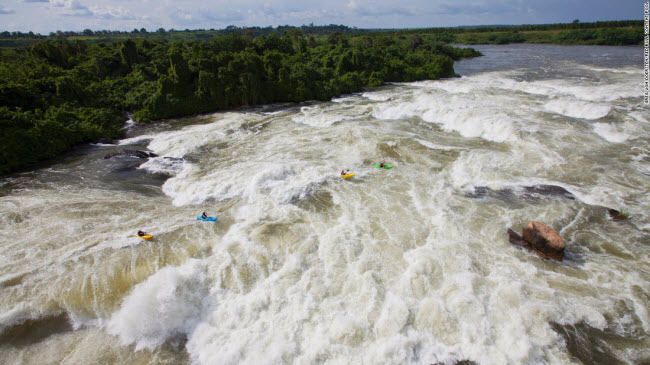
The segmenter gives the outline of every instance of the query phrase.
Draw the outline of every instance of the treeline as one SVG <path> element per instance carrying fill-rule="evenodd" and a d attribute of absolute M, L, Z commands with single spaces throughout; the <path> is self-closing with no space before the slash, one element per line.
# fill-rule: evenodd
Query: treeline
<path fill-rule="evenodd" d="M 267 36 L 272 33 L 281 34 L 285 32 L 301 31 L 303 35 L 320 38 L 333 33 L 340 33 L 352 36 L 359 36 L 368 34 L 389 36 L 421 34 L 428 34 L 437 41 L 448 43 L 477 44 L 501 44 L 525 42 L 534 43 L 618 45 L 642 44 L 643 35 L 643 20 L 606 21 L 581 23 L 577 19 L 571 23 L 524 25 L 507 25 L 464 27 L 450 27 L 407 29 L 360 29 L 337 24 L 291 26 L 287 25 L 272 27 L 239 27 L 231 25 L 223 29 L 186 29 L 182 30 L 159 28 L 153 31 L 142 28 L 129 31 L 99 30 L 85 29 L 81 31 L 58 31 L 43 35 L 31 32 L 8 31 L 0 32 L 0 47 L 24 47 L 44 39 L 55 39 L 82 40 L 92 43 L 110 43 L 123 41 L 127 39 L 141 39 L 175 41 L 208 41 L 215 37 L 238 33 L 251 37 Z"/>
<path fill-rule="evenodd" d="M 360 30 L 355 27 L 334 24 L 326 25 L 316 25 L 312 24 L 299 26 L 282 25 L 275 27 L 270 26 L 266 27 L 255 26 L 251 27 L 239 27 L 231 25 L 221 29 L 183 29 L 185 30 L 160 28 L 153 30 L 147 30 L 146 28 L 134 29 L 130 31 L 106 30 L 97 30 L 85 29 L 81 31 L 64 31 L 58 30 L 47 35 L 32 32 L 8 31 L 0 32 L 0 47 L 25 47 L 38 41 L 48 39 L 52 40 L 65 38 L 69 40 L 82 40 L 93 43 L 109 43 L 123 41 L 127 39 L 133 39 L 142 38 L 152 40 L 183 41 L 207 41 L 218 36 L 223 36 L 238 32 L 251 37 L 266 36 L 272 33 L 282 34 L 288 32 L 299 30 L 305 35 L 322 36 L 334 33 L 353 34 L 361 34 L 369 31 Z"/>
<path fill-rule="evenodd" d="M 611 45 L 615 46 L 626 45 L 638 45 L 642 44 L 644 37 L 642 28 L 598 28 L 594 29 L 584 29 L 557 31 L 535 31 L 521 32 L 517 31 L 503 32 L 468 33 L 456 35 L 455 42 L 463 44 L 491 44 L 528 43 L 540 43 L 574 45 Z"/>
<path fill-rule="evenodd" d="M 376 32 L 383 32 L 407 34 L 416 33 L 420 34 L 427 33 L 447 33 L 451 34 L 468 33 L 503 32 L 526 31 L 564 30 L 582 29 L 605 28 L 640 27 L 644 26 L 643 20 L 602 21 L 582 23 L 578 19 L 571 23 L 543 24 L 517 25 L 472 26 L 448 27 L 425 28 L 417 29 L 377 29 Z"/>
<path fill-rule="evenodd" d="M 227 35 L 236 32 L 240 32 L 256 36 L 268 35 L 272 33 L 282 34 L 286 31 L 299 30 L 305 35 L 328 34 L 337 32 L 346 34 L 361 31 L 355 27 L 350 27 L 343 25 L 329 24 L 331 25 L 316 25 L 312 24 L 299 26 L 280 25 L 275 28 L 271 26 L 263 27 L 256 26 L 250 27 L 239 27 L 231 25 L 219 30 L 212 28 L 208 30 L 204 29 L 185 29 L 183 30 L 159 28 L 153 31 L 148 31 L 146 28 L 134 29 L 130 31 L 105 30 L 97 30 L 85 29 L 81 31 L 64 31 L 58 30 L 54 32 L 50 32 L 48 36 L 30 31 L 26 33 L 18 31 L 4 31 L 0 32 L 0 38 L 9 39 L 36 39 L 57 38 L 84 36 L 152 35 L 169 33 L 186 32 L 204 32 L 209 31 L 215 33 L 212 35 Z"/>
<path fill-rule="evenodd" d="M 137 123 L 237 107 L 285 101 L 328 100 L 337 95 L 359 91 L 388 82 L 412 81 L 454 76 L 453 60 L 481 55 L 472 49 L 453 48 L 426 35 L 349 37 L 339 32 L 318 38 L 304 36 L 300 30 L 293 30 L 280 36 L 274 33 L 256 38 L 236 32 L 204 42 L 170 42 L 145 39 L 129 40 L 106 44 L 93 44 L 63 39 L 39 42 L 27 48 L 5 50 L 0 61 L 0 173 L 7 173 L 40 160 L 53 157 L 80 143 L 95 140 L 102 137 L 113 138 L 121 136 L 125 113 L 132 112 Z"/>
<path fill-rule="evenodd" d="M 414 34 L 429 34 L 440 41 L 448 43 L 473 44 L 543 43 L 575 45 L 642 45 L 644 35 L 643 20 L 606 21 L 583 23 L 576 20 L 572 23 L 556 24 L 522 25 L 510 26 L 506 25 L 500 26 L 460 27 L 389 30 L 374 30 L 379 34 L 407 35 Z"/>

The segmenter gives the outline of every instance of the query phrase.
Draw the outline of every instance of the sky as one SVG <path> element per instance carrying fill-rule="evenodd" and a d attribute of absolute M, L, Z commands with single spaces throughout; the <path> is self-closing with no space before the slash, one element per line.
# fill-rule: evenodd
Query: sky
<path fill-rule="evenodd" d="M 28 32 L 46 34 L 57 31 L 105 30 L 129 30 L 144 28 L 152 32 L 159 28 L 183 30 L 188 29 L 222 29 L 229 25 L 242 26 L 314 25 L 338 24 L 361 28 L 411 28 L 471 25 L 563 23 L 577 19 L 583 21 L 643 19 L 643 0 L 478 0 L 464 1 L 442 0 L 401 0 L 397 1 L 379 0 L 225 0 L 0 0 L 0 30 Z"/>

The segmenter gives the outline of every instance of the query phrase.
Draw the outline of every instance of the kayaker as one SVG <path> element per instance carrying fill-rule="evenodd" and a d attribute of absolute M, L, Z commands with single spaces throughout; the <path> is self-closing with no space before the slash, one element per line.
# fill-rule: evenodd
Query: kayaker
<path fill-rule="evenodd" d="M 346 173 L 343 169 L 341 172 L 341 176 L 344 176 Z"/>
<path fill-rule="evenodd" d="M 385 167 L 385 165 L 382 161 L 382 163 L 380 163 L 380 167 L 383 168 Z"/>
<path fill-rule="evenodd" d="M 207 213 L 204 211 L 201 216 L 203 219 L 207 219 L 208 217 Z"/>
<path fill-rule="evenodd" d="M 139 230 L 137 234 L 141 237 L 147 235 L 147 233 L 143 231 Z"/>

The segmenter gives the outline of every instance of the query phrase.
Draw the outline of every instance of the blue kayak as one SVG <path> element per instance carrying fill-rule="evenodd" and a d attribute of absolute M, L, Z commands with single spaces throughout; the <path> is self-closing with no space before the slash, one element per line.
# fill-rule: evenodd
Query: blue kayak
<path fill-rule="evenodd" d="M 210 217 L 204 218 L 201 216 L 197 216 L 197 220 L 205 221 L 209 222 L 213 222 L 217 221 L 218 218 L 216 217 Z"/>

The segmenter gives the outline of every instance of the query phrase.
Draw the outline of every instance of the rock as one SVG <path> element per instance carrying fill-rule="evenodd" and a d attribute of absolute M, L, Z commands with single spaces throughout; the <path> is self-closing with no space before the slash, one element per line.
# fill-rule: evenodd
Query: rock
<path fill-rule="evenodd" d="M 550 258 L 562 261 L 564 256 L 565 244 L 558 232 L 540 222 L 533 222 L 535 221 L 529 223 L 527 227 L 523 231 L 523 240 L 530 244 L 534 248 Z"/>
<path fill-rule="evenodd" d="M 627 220 L 628 218 L 627 214 L 621 212 L 615 209 L 608 209 L 608 212 L 611 218 L 615 221 Z"/>
<path fill-rule="evenodd" d="M 520 198 L 524 199 L 535 200 L 539 199 L 540 196 L 559 197 L 566 198 L 572 200 L 576 199 L 574 195 L 563 187 L 552 185 L 535 185 L 531 186 L 525 186 L 518 188 L 508 188 L 493 190 L 485 186 L 475 186 L 473 192 L 467 194 L 466 196 L 472 198 L 483 198 L 488 197 L 504 201 L 513 201 L 517 197 L 514 193 L 520 193 Z"/>
<path fill-rule="evenodd" d="M 564 188 L 559 186 L 551 185 L 539 185 L 527 186 L 523 188 L 529 197 L 531 194 L 535 194 L 547 196 L 559 196 L 574 200 L 575 198 L 573 194 Z"/>
<path fill-rule="evenodd" d="M 507 231 L 509 238 L 509 242 L 514 245 L 520 248 L 528 250 L 533 252 L 539 256 L 544 259 L 551 259 L 548 255 L 534 248 L 531 244 L 524 240 L 522 236 L 513 230 L 508 227 Z"/>
<path fill-rule="evenodd" d="M 524 241 L 523 237 L 513 230 L 509 228 L 508 227 L 507 231 L 509 238 L 509 242 L 517 246 L 528 248 L 533 248 L 525 241 Z"/>
<path fill-rule="evenodd" d="M 488 197 L 503 201 L 512 201 L 516 198 L 512 190 L 513 189 L 505 189 L 493 190 L 485 186 L 479 186 L 474 188 L 474 191 L 466 195 L 471 198 L 479 198 L 477 199 Z"/>
<path fill-rule="evenodd" d="M 145 151 L 135 150 L 123 150 L 112 153 L 110 153 L 104 156 L 104 159 L 108 159 L 113 157 L 120 156 L 135 157 L 145 159 L 153 157 L 157 157 L 159 156 L 154 153 Z"/>

